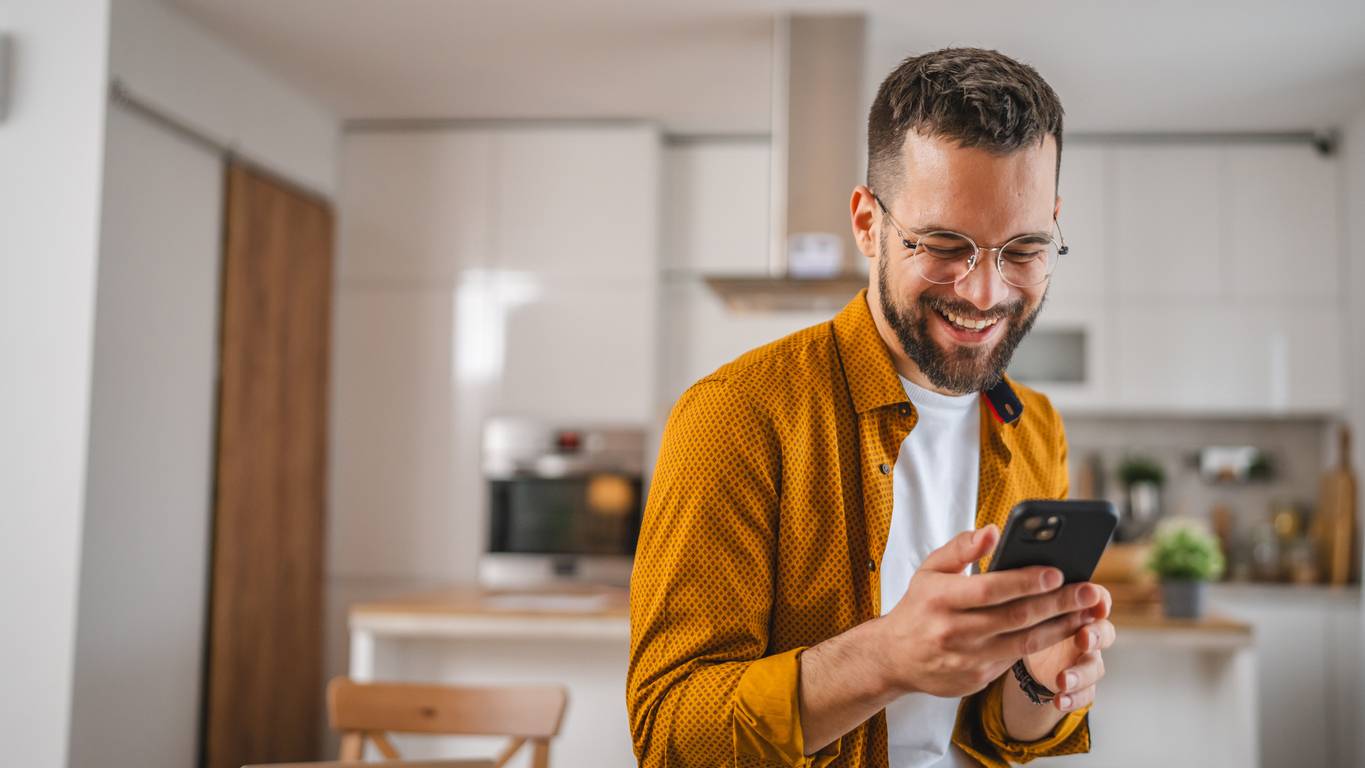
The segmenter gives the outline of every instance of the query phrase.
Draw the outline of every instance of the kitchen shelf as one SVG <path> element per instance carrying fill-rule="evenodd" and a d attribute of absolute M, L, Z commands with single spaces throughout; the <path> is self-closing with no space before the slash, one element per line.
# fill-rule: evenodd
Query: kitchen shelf
<path fill-rule="evenodd" d="M 761 276 L 726 276 L 718 275 L 704 276 L 704 281 L 724 302 L 732 311 L 796 311 L 839 310 L 860 290 L 868 286 L 868 278 L 865 274 L 851 273 L 828 278 L 796 278 Z"/>

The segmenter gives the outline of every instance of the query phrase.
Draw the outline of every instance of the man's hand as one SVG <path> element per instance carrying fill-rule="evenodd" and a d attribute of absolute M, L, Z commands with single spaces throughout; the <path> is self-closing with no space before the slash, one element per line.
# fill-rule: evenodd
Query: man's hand
<path fill-rule="evenodd" d="M 1063 576 L 1056 568 L 1038 567 L 967 576 L 963 570 L 995 547 L 1000 535 L 995 525 L 972 532 L 963 532 L 922 562 L 901 601 L 886 615 L 865 622 L 806 650 L 800 657 L 799 699 L 805 754 L 812 755 L 908 692 L 919 691 L 945 697 L 960 697 L 980 691 L 1005 672 L 1021 657 L 1029 656 L 1034 670 L 1077 671 L 1077 687 L 1103 673 L 1085 657 L 1106 636 L 1112 639 L 1112 625 L 1093 641 L 1085 632 L 1091 627 L 1109 625 L 1096 619 L 1097 605 L 1107 617 L 1107 593 L 1090 583 L 1062 586 Z M 1015 740 L 1032 741 L 1051 729 L 1062 715 L 1054 708 L 1033 706 L 1014 685 L 1014 694 L 1006 694 L 1003 716 L 1007 730 Z M 1086 638 L 1074 658 L 1066 646 L 1075 644 Z M 1080 689 L 1066 694 L 1080 701 Z"/>
<path fill-rule="evenodd" d="M 1103 672 L 1097 656 L 1085 655 L 1099 648 L 1104 636 L 1092 638 L 1086 630 L 1109 612 L 1105 590 L 1092 584 L 1062 585 L 1063 575 L 1053 567 L 1033 567 L 967 576 L 963 570 L 995 547 L 1000 532 L 993 524 L 973 532 L 964 532 L 929 555 L 916 571 L 901 602 L 877 622 L 884 641 L 882 657 L 886 679 L 901 693 L 922 692 L 944 697 L 961 697 L 981 690 L 1006 671 L 1021 657 L 1029 657 L 1030 668 L 1059 681 L 1062 674 L 1076 674 L 1076 687 L 1066 689 L 1074 702 L 1080 700 L 1083 687 L 1093 697 L 1093 684 Z M 1112 626 L 1103 632 L 1112 637 Z"/>
<path fill-rule="evenodd" d="M 1060 712 L 1067 712 L 1087 706 L 1094 700 L 1096 684 L 1105 674 L 1102 652 L 1113 644 L 1116 634 L 1114 626 L 1108 619 L 1113 601 L 1107 590 L 1096 585 L 1088 585 L 1101 593 L 1102 602 L 1087 610 L 1094 621 L 1065 640 L 1029 656 L 1025 663 L 1034 678 L 1058 693 L 1052 704 Z"/>

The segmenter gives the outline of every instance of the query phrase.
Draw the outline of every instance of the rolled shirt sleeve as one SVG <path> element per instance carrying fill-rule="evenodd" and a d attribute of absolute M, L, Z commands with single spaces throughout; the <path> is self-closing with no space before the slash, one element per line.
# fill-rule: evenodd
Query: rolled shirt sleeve
<path fill-rule="evenodd" d="M 1009 738 L 1003 720 L 1003 685 L 1015 684 L 1008 673 L 995 681 L 983 691 L 962 700 L 952 741 L 987 768 L 1007 768 L 1011 763 L 1024 764 L 1038 757 L 1086 753 L 1090 748 L 1090 735 L 1088 723 L 1089 707 L 1065 714 L 1050 734 L 1034 742 L 1020 742 Z"/>

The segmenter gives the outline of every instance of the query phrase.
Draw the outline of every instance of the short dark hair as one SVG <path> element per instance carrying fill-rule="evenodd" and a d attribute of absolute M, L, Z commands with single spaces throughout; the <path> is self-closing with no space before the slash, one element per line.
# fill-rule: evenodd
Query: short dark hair
<path fill-rule="evenodd" d="M 907 131 L 912 129 L 923 135 L 955 139 L 959 146 L 980 148 L 999 154 L 1011 153 L 1031 143 L 1041 144 L 1049 133 L 1055 138 L 1057 150 L 1057 173 L 1059 178 L 1062 141 L 1063 109 L 1056 93 L 1035 69 L 996 51 L 973 48 L 948 48 L 905 59 L 881 84 L 868 116 L 868 185 L 883 195 L 896 190 L 902 167 L 901 153 Z"/>

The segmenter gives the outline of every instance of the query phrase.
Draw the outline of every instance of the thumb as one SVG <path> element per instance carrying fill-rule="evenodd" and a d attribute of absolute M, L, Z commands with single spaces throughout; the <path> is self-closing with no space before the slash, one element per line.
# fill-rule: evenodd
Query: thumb
<path fill-rule="evenodd" d="M 930 553 L 920 565 L 920 570 L 930 570 L 945 573 L 959 574 L 974 562 L 981 558 L 994 547 L 999 535 L 999 528 L 992 524 L 974 531 L 964 531 L 956 536 L 946 544 Z"/>

